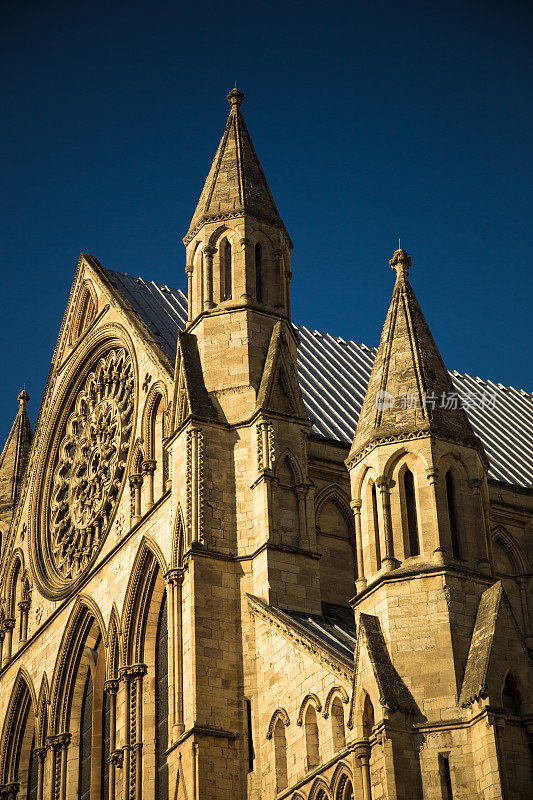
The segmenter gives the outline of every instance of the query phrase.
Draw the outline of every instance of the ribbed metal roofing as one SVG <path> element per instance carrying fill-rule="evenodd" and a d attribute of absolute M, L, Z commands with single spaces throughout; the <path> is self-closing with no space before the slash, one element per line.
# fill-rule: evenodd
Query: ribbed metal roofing
<path fill-rule="evenodd" d="M 309 329 L 304 326 L 295 326 L 300 337 L 298 356 L 299 379 L 305 404 L 314 425 L 314 432 L 325 437 L 350 444 L 354 434 L 377 349 Z M 494 382 L 451 371 L 452 380 L 475 431 L 482 441 L 490 462 L 489 476 L 495 480 L 531 488 L 533 484 L 533 394 Z M 171 358 L 175 359 L 177 330 L 184 328 L 187 320 L 187 299 L 184 292 L 107 269 L 109 276 L 125 298 L 140 315 Z"/>

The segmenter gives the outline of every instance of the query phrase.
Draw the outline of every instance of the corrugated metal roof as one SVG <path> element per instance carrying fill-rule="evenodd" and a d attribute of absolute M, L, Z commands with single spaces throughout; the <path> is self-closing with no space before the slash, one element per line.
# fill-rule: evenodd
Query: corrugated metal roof
<path fill-rule="evenodd" d="M 301 341 L 298 353 L 298 369 L 303 398 L 317 434 L 348 444 L 352 441 L 377 349 L 309 329 L 304 326 L 296 326 Z M 473 428 L 482 441 L 490 462 L 489 477 L 508 483 L 533 488 L 533 394 L 494 382 L 451 371 L 452 381 L 463 402 Z M 187 299 L 184 292 L 107 269 L 108 274 L 122 294 L 143 319 L 173 360 L 176 353 L 177 329 L 185 327 L 187 316 Z"/>
<path fill-rule="evenodd" d="M 283 614 L 288 616 L 302 628 L 347 658 L 352 660 L 356 644 L 356 632 L 354 615 L 351 609 L 347 610 L 327 604 L 322 604 L 322 615 L 312 615 L 302 612 L 290 610 L 283 610 Z"/>

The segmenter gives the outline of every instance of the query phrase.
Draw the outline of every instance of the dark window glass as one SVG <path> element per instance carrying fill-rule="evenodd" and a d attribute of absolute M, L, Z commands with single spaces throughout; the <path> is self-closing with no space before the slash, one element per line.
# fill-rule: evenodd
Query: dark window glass
<path fill-rule="evenodd" d="M 252 772 L 254 768 L 254 753 L 253 740 L 252 717 L 252 711 L 251 700 L 247 698 L 245 701 L 246 703 L 247 724 L 248 742 L 248 771 Z"/>
<path fill-rule="evenodd" d="M 409 547 L 409 556 L 413 556 L 418 555 L 420 551 L 418 529 L 414 481 L 413 474 L 407 469 L 404 475 L 404 488 L 407 516 Z"/>
<path fill-rule="evenodd" d="M 453 557 L 457 558 L 461 558 L 461 553 L 459 535 L 457 524 L 457 519 L 454 482 L 453 477 L 450 471 L 447 471 L 445 478 L 446 490 L 449 519 L 451 536 L 452 552 Z"/>
<path fill-rule="evenodd" d="M 441 783 L 443 794 L 443 800 L 453 800 L 453 792 L 449 759 L 449 756 L 445 755 L 439 755 L 439 763 L 441 779 Z"/>
<path fill-rule="evenodd" d="M 230 243 L 226 240 L 223 251 L 224 269 L 224 299 L 231 299 L 232 295 L 232 268 L 231 262 L 232 256 Z"/>
<path fill-rule="evenodd" d="M 506 678 L 502 695 L 502 704 L 506 713 L 515 716 L 521 716 L 521 699 L 514 678 L 509 674 Z"/>
<path fill-rule="evenodd" d="M 256 283 L 256 298 L 259 303 L 263 303 L 263 289 L 262 266 L 262 259 L 261 246 L 258 242 L 255 246 L 255 261 Z"/>
<path fill-rule="evenodd" d="M 377 565 L 377 569 L 380 569 L 381 565 L 380 537 L 377 498 L 376 486 L 372 483 L 372 507 L 375 542 Z"/>
<path fill-rule="evenodd" d="M 37 800 L 38 763 L 38 761 L 34 754 L 35 745 L 35 735 L 34 735 L 31 746 L 28 773 L 28 781 L 27 796 L 28 800 Z"/>
<path fill-rule="evenodd" d="M 168 747 L 168 623 L 167 598 L 165 593 L 162 601 L 157 630 L 156 651 L 156 777 L 156 800 L 168 800 L 169 794 L 169 784 L 166 751 Z"/>
<path fill-rule="evenodd" d="M 83 695 L 81 712 L 80 731 L 79 760 L 79 783 L 78 796 L 79 800 L 89 800 L 90 796 L 91 770 L 92 732 L 93 700 L 93 683 L 91 673 L 89 668 L 86 680 Z"/>
<path fill-rule="evenodd" d="M 101 769 L 102 781 L 102 800 L 108 800 L 109 794 L 109 766 L 110 744 L 110 696 L 108 692 L 104 692 L 102 711 L 102 765 Z"/>

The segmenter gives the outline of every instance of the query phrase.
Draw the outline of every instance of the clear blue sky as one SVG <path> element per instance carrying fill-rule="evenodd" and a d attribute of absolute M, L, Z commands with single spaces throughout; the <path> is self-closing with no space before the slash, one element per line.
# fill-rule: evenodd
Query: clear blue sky
<path fill-rule="evenodd" d="M 2 139 L 2 378 L 0 434 L 6 435 L 16 411 L 16 396 L 24 383 L 32 397 L 30 412 L 34 422 L 80 250 L 96 255 L 105 266 L 185 289 L 183 238 L 222 132 L 228 109 L 225 96 L 236 80 L 245 94 L 243 111 L 279 209 L 294 242 L 292 299 L 294 321 L 371 345 L 377 344 L 394 282 L 388 261 L 400 238 L 413 259 L 412 282 L 448 367 L 533 391 L 531 344 L 531 259 L 533 102 L 532 5 L 528 2 L 363 1 L 343 2 L 201 2 L 40 2 L 29 0 L 4 6 L 0 53 L 4 86 Z"/>

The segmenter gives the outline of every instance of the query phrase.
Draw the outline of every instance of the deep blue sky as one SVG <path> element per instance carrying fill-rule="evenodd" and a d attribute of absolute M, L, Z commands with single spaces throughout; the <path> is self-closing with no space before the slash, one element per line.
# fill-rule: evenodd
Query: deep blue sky
<path fill-rule="evenodd" d="M 80 250 L 95 254 L 105 266 L 185 289 L 183 238 L 220 138 L 228 110 L 225 96 L 236 80 L 246 96 L 243 111 L 279 209 L 294 242 L 292 299 L 294 321 L 372 345 L 377 344 L 394 282 L 388 263 L 399 237 L 413 259 L 412 282 L 448 367 L 533 391 L 531 346 L 532 150 L 532 3 L 479 1 L 234 2 L 45 2 L 29 1 L 4 5 L 0 50 L 4 87 L 2 137 L 2 379 L 0 433 L 5 437 L 16 411 L 16 395 L 24 383 L 32 397 L 30 412 L 34 422 Z"/>

